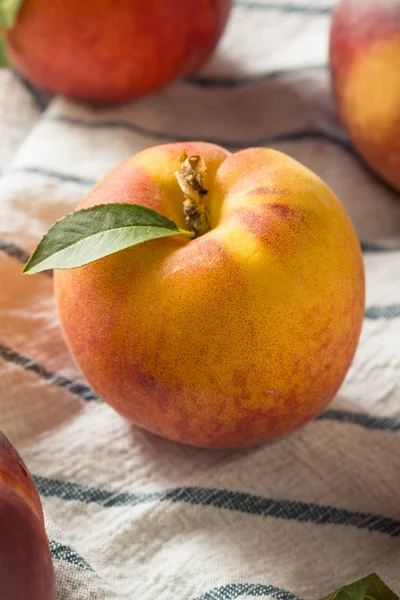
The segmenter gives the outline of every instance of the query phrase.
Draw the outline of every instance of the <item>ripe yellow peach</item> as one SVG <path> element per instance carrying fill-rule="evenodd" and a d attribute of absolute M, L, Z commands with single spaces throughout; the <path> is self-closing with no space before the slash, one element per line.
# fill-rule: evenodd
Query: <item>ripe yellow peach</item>
<path fill-rule="evenodd" d="M 112 202 L 141 204 L 160 212 L 186 229 L 183 207 L 184 196 L 176 176 L 183 150 L 188 156 L 202 156 L 208 169 L 204 177 L 206 211 L 210 230 L 190 241 L 177 236 L 150 241 L 105 257 L 80 268 L 55 271 L 55 292 L 61 323 L 70 349 L 79 367 L 98 395 L 133 423 L 169 439 L 205 447 L 234 447 L 267 441 L 292 431 L 320 412 L 335 395 L 345 376 L 355 353 L 364 313 L 364 269 L 359 242 L 345 209 L 329 188 L 316 175 L 290 157 L 271 149 L 251 148 L 232 154 L 213 144 L 194 142 L 156 146 L 136 154 L 109 173 L 81 202 L 79 209 Z"/>
<path fill-rule="evenodd" d="M 330 65 L 337 108 L 342 121 L 356 147 L 370 167 L 390 185 L 400 190 L 400 80 L 398 75 L 400 64 L 400 0 L 341 0 L 335 9 L 331 27 L 330 44 Z"/>

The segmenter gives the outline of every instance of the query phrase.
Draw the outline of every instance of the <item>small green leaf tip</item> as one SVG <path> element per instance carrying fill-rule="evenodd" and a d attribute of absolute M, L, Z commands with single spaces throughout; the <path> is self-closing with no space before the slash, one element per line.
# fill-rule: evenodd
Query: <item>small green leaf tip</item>
<path fill-rule="evenodd" d="M 23 273 L 33 274 L 50 269 L 66 269 L 79 267 L 137 244 L 159 238 L 177 235 L 181 235 L 190 238 L 194 237 L 194 233 L 180 229 L 173 221 L 153 210 L 137 204 L 117 203 L 110 203 L 76 211 L 67 215 L 55 223 L 44 236 L 34 251 L 23 269 Z"/>
<path fill-rule="evenodd" d="M 374 573 L 351 584 L 341 587 L 331 594 L 323 598 L 322 600 L 399 600 L 399 597 Z"/>
<path fill-rule="evenodd" d="M 11 29 L 14 25 L 20 10 L 23 4 L 24 0 L 0 0 L 0 28 Z"/>
<path fill-rule="evenodd" d="M 11 65 L 9 59 L 5 40 L 0 33 L 0 68 L 9 68 Z"/>

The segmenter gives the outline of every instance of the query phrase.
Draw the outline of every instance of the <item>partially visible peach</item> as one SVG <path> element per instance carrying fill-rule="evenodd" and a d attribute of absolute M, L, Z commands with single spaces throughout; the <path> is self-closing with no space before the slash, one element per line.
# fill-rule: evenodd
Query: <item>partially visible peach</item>
<path fill-rule="evenodd" d="M 334 90 L 338 111 L 342 121 L 356 147 L 373 170 L 391 185 L 400 191 L 400 0 L 341 0 L 334 12 L 331 29 L 330 42 L 330 65 Z"/>
<path fill-rule="evenodd" d="M 364 274 L 360 244 L 346 211 L 330 189 L 312 172 L 288 156 L 267 148 L 250 148 L 231 155 L 219 146 L 198 142 L 154 146 L 128 159 L 108 174 L 81 202 L 80 209 L 111 202 L 142 204 L 174 220 L 180 228 L 185 229 L 184 196 L 177 179 L 182 152 L 196 160 L 203 156 L 207 169 L 204 180 L 206 208 L 210 230 L 189 241 L 176 236 L 146 242 L 75 269 L 55 270 L 55 289 L 59 315 L 69 348 L 86 378 L 100 396 L 130 421 L 167 438 L 203 447 L 233 447 L 263 442 L 287 434 L 313 417 L 331 401 L 346 375 L 357 345 L 364 313 Z"/>
<path fill-rule="evenodd" d="M 55 600 L 56 596 L 54 574 L 50 549 L 45 531 L 42 508 L 39 496 L 31 476 L 21 458 L 4 434 L 0 432 L 0 580 L 1 598 L 5 600 Z"/>
<path fill-rule="evenodd" d="M 21 73 L 38 86 L 50 91 L 80 100 L 103 103 L 124 102 L 158 90 L 177 77 L 191 73 L 204 63 L 216 46 L 226 23 L 231 5 L 231 0 L 124 0 L 25 0 L 14 27 L 7 35 L 9 53 L 12 61 Z"/>

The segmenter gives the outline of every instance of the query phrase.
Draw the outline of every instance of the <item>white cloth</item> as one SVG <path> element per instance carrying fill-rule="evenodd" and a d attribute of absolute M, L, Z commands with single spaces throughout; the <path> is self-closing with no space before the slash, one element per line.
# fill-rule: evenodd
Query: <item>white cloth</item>
<path fill-rule="evenodd" d="M 237 0 L 228 28 L 215 55 L 200 75 L 174 84 L 158 94 L 118 108 L 94 109 L 58 98 L 48 100 L 29 89 L 10 71 L 0 72 L 0 110 L 0 270 L 0 426 L 18 448 L 33 474 L 42 497 L 55 565 L 59 600 L 223 600 L 246 597 L 314 600 L 374 570 L 399 593 L 400 481 L 400 250 L 400 202 L 399 197 L 377 180 L 356 156 L 335 117 L 326 62 L 331 3 L 324 1 Z M 63 341 L 53 299 L 51 278 L 45 275 L 20 276 L 22 262 L 53 221 L 72 209 L 92 184 L 123 159 L 149 145 L 178 140 L 212 140 L 231 149 L 264 144 L 288 153 L 318 173 L 342 199 L 364 244 L 367 285 L 367 310 L 360 344 L 348 377 L 328 411 L 285 440 L 253 449 L 211 452 L 171 443 L 133 427 L 93 396 L 75 367 Z"/>

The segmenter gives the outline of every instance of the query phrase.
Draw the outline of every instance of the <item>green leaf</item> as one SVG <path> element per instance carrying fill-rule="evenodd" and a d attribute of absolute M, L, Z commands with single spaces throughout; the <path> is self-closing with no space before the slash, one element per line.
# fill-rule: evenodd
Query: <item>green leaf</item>
<path fill-rule="evenodd" d="M 327 596 L 320 600 L 399 600 L 399 597 L 385 585 L 381 579 L 376 574 L 372 574 L 351 584 L 340 588 L 328 596 Z"/>
<path fill-rule="evenodd" d="M 0 28 L 5 28 L 9 29 L 13 27 L 24 0 L 0 0 Z"/>
<path fill-rule="evenodd" d="M 67 215 L 55 223 L 44 236 L 24 267 L 23 272 L 32 274 L 49 269 L 67 269 L 81 266 L 140 243 L 159 238 L 176 235 L 183 235 L 187 237 L 193 237 L 194 233 L 182 230 L 171 220 L 155 211 L 141 205 L 120 203 L 110 203 L 76 211 Z"/>
<path fill-rule="evenodd" d="M 8 68 L 10 65 L 10 63 L 7 50 L 6 42 L 3 36 L 0 33 L 0 68 Z"/>

